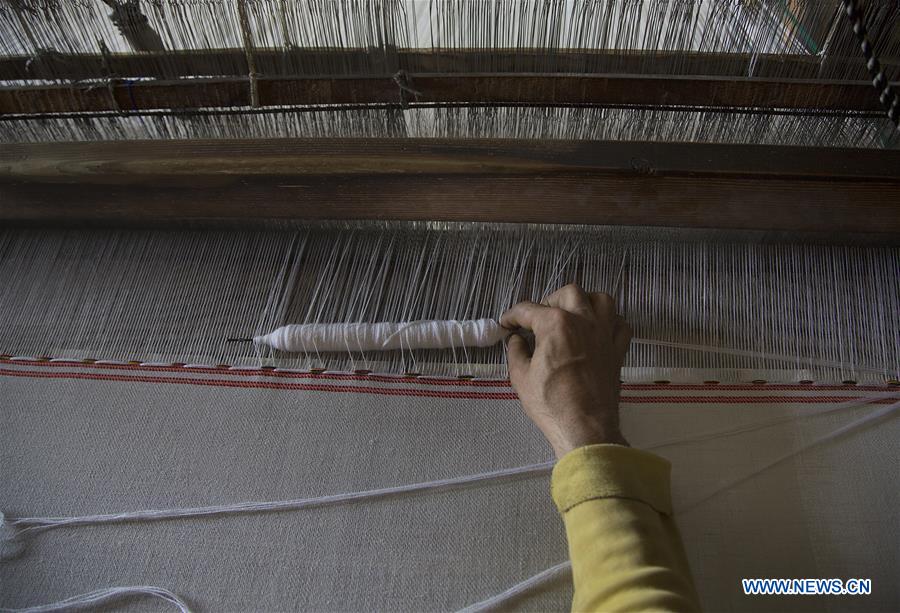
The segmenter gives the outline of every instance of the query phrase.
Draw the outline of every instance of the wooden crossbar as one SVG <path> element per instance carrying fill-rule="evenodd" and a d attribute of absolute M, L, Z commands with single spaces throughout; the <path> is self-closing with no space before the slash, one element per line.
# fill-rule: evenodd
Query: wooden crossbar
<path fill-rule="evenodd" d="M 0 218 L 6 222 L 152 224 L 181 220 L 334 219 L 382 219 L 610 224 L 879 234 L 884 237 L 900 236 L 900 151 L 705 144 L 503 140 L 374 139 L 249 140 L 165 141 L 15 145 L 0 148 Z"/>
<path fill-rule="evenodd" d="M 655 76 L 610 74 L 606 75 L 471 74 L 461 75 L 414 74 L 404 76 L 400 85 L 395 77 L 275 78 L 256 78 L 259 106 L 392 104 L 401 106 L 413 103 L 456 104 L 513 104 L 555 106 L 573 105 L 602 106 L 763 108 L 805 110 L 812 114 L 828 111 L 843 111 L 883 115 L 876 93 L 868 82 L 811 80 L 791 81 L 745 78 Z M 252 99 L 250 79 L 243 77 L 142 81 L 135 82 L 116 80 L 107 84 L 51 85 L 0 88 L 0 114 L 37 114 L 115 111 L 131 112 L 163 109 L 178 110 L 208 108 L 250 107 Z"/>
<path fill-rule="evenodd" d="M 639 53 L 604 51 L 485 51 L 471 50 L 425 52 L 389 48 L 366 50 L 252 50 L 255 78 L 249 78 L 246 49 L 97 55 L 44 53 L 34 57 L 0 57 L 0 79 L 17 83 L 0 88 L 0 114 L 45 114 L 245 107 L 253 105 L 255 88 L 259 106 L 434 103 L 445 104 L 620 105 L 682 107 L 729 107 L 749 109 L 792 109 L 809 113 L 834 111 L 876 114 L 882 112 L 859 57 L 819 57 L 803 55 L 762 55 L 671 52 Z M 861 79 L 844 81 L 825 78 L 830 74 L 844 74 L 857 68 Z M 888 58 L 883 63 L 890 69 L 895 60 Z"/>

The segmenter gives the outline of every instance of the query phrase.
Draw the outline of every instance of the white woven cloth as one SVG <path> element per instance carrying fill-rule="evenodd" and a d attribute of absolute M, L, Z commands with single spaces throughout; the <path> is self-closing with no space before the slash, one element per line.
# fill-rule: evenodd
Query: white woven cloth
<path fill-rule="evenodd" d="M 552 455 L 506 383 L 154 366 L 74 364 L 0 360 L 0 509 L 9 516 L 64 516 L 318 496 L 426 481 L 545 461 Z M 0 562 L 0 608 L 37 605 L 111 586 L 147 584 L 172 591 L 198 611 L 303 610 L 454 610 L 489 597 L 566 559 L 566 541 L 544 475 L 294 512 L 57 529 L 27 540 L 18 557 Z M 673 462 L 674 505 L 704 605 L 710 611 L 794 610 L 891 610 L 898 600 L 896 445 L 900 430 L 896 419 L 798 456 L 721 493 L 716 492 L 776 458 L 879 407 L 827 412 L 847 399 L 884 389 L 817 386 L 647 385 L 623 389 L 623 428 L 634 445 L 653 449 Z M 740 590 L 741 577 L 870 577 L 875 591 L 870 597 L 816 598 L 745 597 Z M 519 610 L 568 610 L 572 590 L 563 576 L 512 603 Z M 124 609 L 165 611 L 166 603 L 126 599 Z M 743 433 L 678 442 L 740 427 Z"/>

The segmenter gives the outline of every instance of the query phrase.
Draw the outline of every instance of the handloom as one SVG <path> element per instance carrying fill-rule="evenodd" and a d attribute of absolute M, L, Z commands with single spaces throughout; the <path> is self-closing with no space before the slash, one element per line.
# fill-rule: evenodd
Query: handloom
<path fill-rule="evenodd" d="M 900 62 L 897 2 L 585 0 L 0 0 L 0 412 L 0 607 L 156 606 L 195 610 L 348 610 L 563 609 L 570 597 L 565 541 L 546 489 L 552 454 L 521 413 L 507 379 L 500 313 L 519 300 L 540 300 L 565 282 L 612 294 L 636 333 L 623 374 L 623 426 L 629 439 L 674 461 L 673 501 L 703 601 L 710 610 L 896 609 L 896 467 L 900 363 L 900 176 L 897 87 L 889 80 Z M 743 597 L 740 577 L 872 577 L 873 595 L 835 601 Z"/>

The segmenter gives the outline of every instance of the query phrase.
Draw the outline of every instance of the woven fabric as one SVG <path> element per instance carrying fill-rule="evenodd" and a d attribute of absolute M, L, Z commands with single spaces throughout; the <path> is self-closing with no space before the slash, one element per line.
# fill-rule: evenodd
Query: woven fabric
<path fill-rule="evenodd" d="M 35 362 L 0 360 L 0 509 L 9 516 L 61 516 L 318 496 L 464 475 L 548 460 L 552 452 L 522 412 L 507 383 L 399 379 L 241 370 Z M 453 610 L 491 596 L 567 558 L 562 525 L 549 495 L 549 474 L 446 490 L 290 512 L 57 529 L 30 538 L 18 557 L 0 562 L 0 606 L 19 607 L 44 603 L 112 585 L 146 584 L 171 589 L 199 611 L 376 610 Z M 865 414 L 870 407 L 823 414 L 841 401 L 883 388 L 807 386 L 647 386 L 623 389 L 623 426 L 633 445 L 654 449 L 673 463 L 673 502 L 703 603 L 708 610 L 894 610 L 898 601 L 897 570 L 896 419 L 809 451 L 721 492 L 717 491 L 811 439 Z M 740 577 L 872 577 L 874 594 L 868 597 L 818 598 L 745 597 L 740 589 Z M 572 593 L 565 579 L 547 583 L 512 604 L 520 610 L 566 610 Z M 727 437 L 684 443 L 677 440 L 782 418 L 819 414 Z M 166 610 L 166 604 L 138 599 L 124 603 L 127 610 Z"/>

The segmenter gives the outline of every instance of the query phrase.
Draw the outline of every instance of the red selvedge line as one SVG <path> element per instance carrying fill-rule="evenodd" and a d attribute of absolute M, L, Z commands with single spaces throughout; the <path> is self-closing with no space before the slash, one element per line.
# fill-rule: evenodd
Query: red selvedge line
<path fill-rule="evenodd" d="M 803 391 L 813 390 L 830 391 L 890 391 L 900 392 L 896 386 L 886 385 L 853 385 L 808 383 L 810 384 L 788 383 L 771 383 L 729 384 L 720 383 L 712 384 L 682 384 L 676 383 L 654 384 L 642 384 L 623 384 L 621 388 L 636 391 L 663 391 L 667 389 L 673 389 L 691 391 L 751 391 L 758 390 Z"/>
<path fill-rule="evenodd" d="M 208 374 L 246 376 L 263 376 L 281 378 L 298 378 L 311 379 L 369 381 L 383 383 L 410 383 L 426 385 L 468 386 L 477 387 L 511 387 L 509 379 L 480 379 L 476 380 L 429 377 L 425 376 L 419 377 L 345 373 L 286 372 L 269 369 L 251 369 L 223 367 L 149 366 L 143 366 L 139 364 L 111 364 L 77 361 L 11 360 L 0 360 L 0 364 L 46 367 L 87 368 L 96 369 Z"/>
<path fill-rule="evenodd" d="M 407 389 L 345 386 L 301 383 L 248 381 L 236 381 L 209 379 L 160 377 L 82 373 L 57 373 L 30 371 L 13 371 L 0 369 L 0 375 L 39 378 L 96 380 L 120 382 L 135 382 L 161 384 L 186 384 L 219 387 L 315 391 L 330 392 L 363 393 L 381 395 L 467 399 L 512 400 L 517 398 L 516 394 L 511 392 L 472 392 L 436 391 L 421 389 Z"/>
<path fill-rule="evenodd" d="M 270 369 L 248 369 L 227 367 L 191 368 L 183 366 L 143 366 L 139 364 L 108 364 L 78 361 L 10 360 L 0 360 L 0 365 L 50 367 L 57 367 L 156 372 L 211 374 L 250 377 L 294 378 L 345 381 L 362 381 L 440 386 L 489 387 L 512 387 L 508 379 L 483 379 L 477 380 L 428 377 L 420 377 L 343 373 L 281 372 Z M 898 391 L 896 386 L 821 384 L 781 384 L 771 383 L 749 384 L 699 384 L 659 383 L 647 384 L 625 383 L 621 388 L 633 391 L 662 391 L 668 389 L 690 391 L 753 391 L 762 390 L 799 391 L 819 390 L 824 391 Z"/>
<path fill-rule="evenodd" d="M 517 394 L 509 392 L 466 392 L 328 385 L 303 383 L 216 380 L 210 379 L 180 378 L 82 373 L 56 373 L 32 371 L 12 371 L 0 369 L 0 375 L 38 378 L 94 380 L 120 382 L 135 382 L 161 384 L 174 384 L 237 388 L 291 390 L 372 394 L 377 395 L 486 400 L 516 400 Z M 711 397 L 634 397 L 622 396 L 620 401 L 627 404 L 654 404 L 658 403 L 679 404 L 784 404 L 811 403 L 840 403 L 865 399 L 860 397 L 840 396 L 814 396 L 802 397 L 780 396 L 734 397 L 725 396 Z M 871 404 L 888 404 L 896 402 L 895 398 L 869 399 Z"/>
<path fill-rule="evenodd" d="M 794 404 L 813 403 L 830 404 L 857 401 L 866 401 L 870 404 L 892 404 L 900 400 L 900 393 L 898 396 L 889 398 L 880 398 L 845 396 L 747 396 L 691 397 L 633 396 L 629 397 L 621 396 L 620 401 L 627 404 L 682 403 L 701 404 Z"/>

